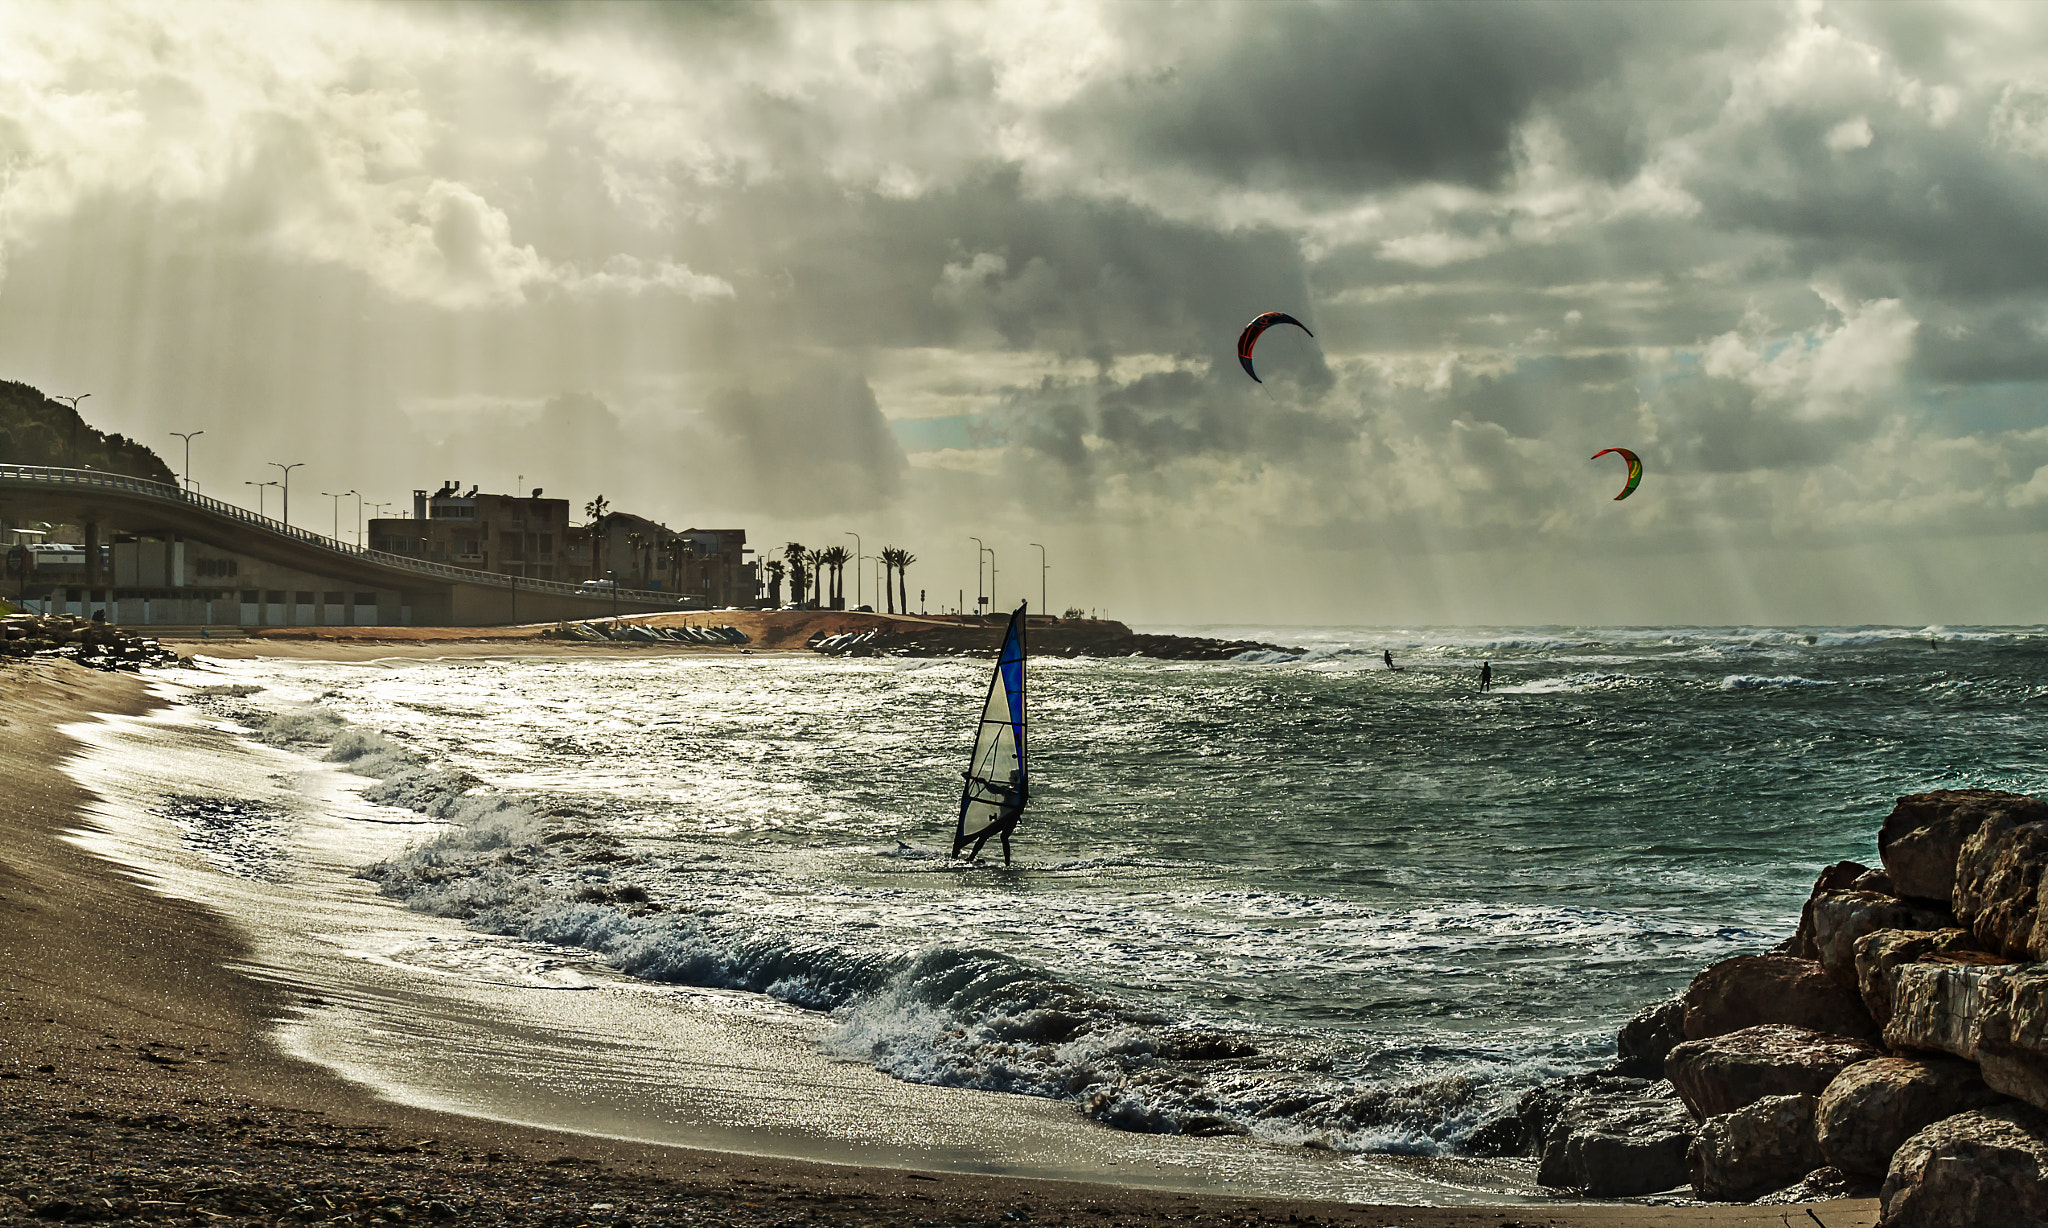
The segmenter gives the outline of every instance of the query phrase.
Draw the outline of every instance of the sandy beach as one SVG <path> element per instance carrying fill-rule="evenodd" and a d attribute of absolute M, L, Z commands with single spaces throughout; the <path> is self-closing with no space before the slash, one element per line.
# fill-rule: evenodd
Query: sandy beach
<path fill-rule="evenodd" d="M 61 726 L 100 714 L 140 714 L 156 703 L 141 680 L 48 661 L 0 668 L 0 779 L 12 799 L 0 824 L 0 1223 L 79 1219 L 143 1222 L 382 1222 L 416 1220 L 533 1223 L 1105 1224 L 1170 1222 L 1437 1226 L 1770 1225 L 1819 1222 L 1826 1228 L 1875 1224 L 1873 1200 L 1790 1207 L 1661 1207 L 1613 1204 L 1422 1208 L 1231 1198 L 1015 1178 L 775 1160 L 529 1128 L 395 1105 L 283 1052 L 269 1023 L 287 1012 L 295 988 L 236 970 L 248 949 L 231 927 L 206 909 L 163 896 L 62 837 L 89 822 L 86 794 L 59 767 L 77 748 Z M 553 655 L 580 649 L 544 641 L 508 642 L 458 634 L 400 642 L 240 641 L 219 645 L 221 655 L 257 652 L 360 661 L 385 656 Z"/>

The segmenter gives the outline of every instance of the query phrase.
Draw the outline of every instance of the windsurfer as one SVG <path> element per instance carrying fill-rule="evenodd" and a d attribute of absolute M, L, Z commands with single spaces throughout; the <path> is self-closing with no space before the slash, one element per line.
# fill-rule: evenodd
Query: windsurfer
<path fill-rule="evenodd" d="M 1021 816 L 1023 804 L 1016 771 L 1012 769 L 1007 783 L 990 780 L 980 782 L 982 790 L 993 795 L 999 814 L 974 839 L 964 858 L 973 862 L 991 834 L 1000 838 L 1006 865 L 1011 864 L 1010 836 Z M 973 779 L 970 773 L 962 772 L 963 777 Z"/>

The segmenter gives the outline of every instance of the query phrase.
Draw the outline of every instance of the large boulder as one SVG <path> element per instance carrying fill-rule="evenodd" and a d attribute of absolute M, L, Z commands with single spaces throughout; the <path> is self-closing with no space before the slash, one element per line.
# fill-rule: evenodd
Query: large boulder
<path fill-rule="evenodd" d="M 1685 1003 L 1682 996 L 1675 996 L 1646 1008 L 1622 1026 L 1617 1037 L 1617 1059 L 1614 1069 L 1618 1074 L 1653 1079 L 1662 1078 L 1665 1058 L 1670 1049 L 1687 1038 L 1684 1033 Z"/>
<path fill-rule="evenodd" d="M 1855 961 L 1860 992 L 1867 1011 L 1881 1030 L 1888 1025 L 1893 1012 L 1892 991 L 1896 967 L 1922 961 L 2000 964 L 2008 961 L 1981 950 L 1975 936 L 1966 929 L 1952 928 L 1933 931 L 1907 930 L 1877 930 L 1855 941 Z"/>
<path fill-rule="evenodd" d="M 1619 1092 L 1582 1095 L 1563 1107 L 1543 1140 L 1536 1177 L 1541 1185 L 1595 1197 L 1632 1197 L 1685 1185 L 1688 1178 L 1687 1157 L 1696 1129 L 1691 1117 L 1666 1082 L 1646 1092 Z"/>
<path fill-rule="evenodd" d="M 1976 1062 L 1988 1087 L 2048 1110 L 2048 964 L 1990 964 L 1924 961 L 1900 966 L 1893 971 L 1893 1013 L 1885 1031 L 1885 1042 L 1894 1048 L 1944 1052 Z"/>
<path fill-rule="evenodd" d="M 1510 1110 L 1481 1124 L 1466 1138 L 1463 1148 L 1467 1154 L 1490 1157 L 1539 1155 L 1553 1125 L 1569 1106 L 1590 1098 L 1617 1102 L 1639 1100 L 1652 1093 L 1653 1081 L 1646 1078 L 1627 1077 L 1608 1072 L 1586 1072 L 1549 1080 L 1525 1092 Z M 1667 1085 L 1660 1093 L 1668 1098 L 1671 1094 Z"/>
<path fill-rule="evenodd" d="M 1784 1024 L 1766 1024 L 1676 1046 L 1666 1058 L 1666 1072 L 1686 1107 L 1702 1120 L 1734 1112 L 1767 1095 L 1818 1095 L 1844 1067 L 1879 1056 L 1877 1048 L 1862 1040 Z"/>
<path fill-rule="evenodd" d="M 1787 1024 L 1833 1034 L 1875 1038 L 1877 1030 L 1857 995 L 1834 981 L 1818 962 L 1781 955 L 1744 955 L 1720 961 L 1699 974 L 1682 994 L 1685 1005 L 1684 1028 L 1686 1040 L 1700 1040 L 1763 1024 Z"/>
<path fill-rule="evenodd" d="M 1810 899 L 1808 906 L 1813 923 L 1813 939 L 1817 960 L 1838 985 L 1862 999 L 1855 961 L 1855 944 L 1861 938 L 1879 930 L 1932 931 L 1954 927 L 1956 919 L 1945 907 L 1911 903 L 1888 895 L 1854 889 L 1821 893 Z"/>
<path fill-rule="evenodd" d="M 2048 807 L 2025 795 L 1991 790 L 1972 789 L 1938 791 L 1901 797 L 1883 824 L 1878 839 L 1879 852 L 1896 895 L 1933 901 L 1944 906 L 1952 904 L 1957 862 L 1964 843 L 1991 813 L 2007 813 L 2019 822 L 2048 820 Z"/>
<path fill-rule="evenodd" d="M 1688 1158 L 1694 1194 L 1703 1199 L 1718 1201 L 1746 1201 L 1780 1188 L 1821 1166 L 1824 1160 L 1815 1138 L 1816 1097 L 1805 1094 L 1765 1096 L 1739 1110 L 1704 1121 Z"/>
<path fill-rule="evenodd" d="M 1826 867 L 1820 871 L 1811 890 L 1796 931 L 1770 953 L 1808 960 L 1817 960 L 1818 953 L 1813 941 L 1812 899 L 1828 892 L 1857 889 L 1859 885 L 1870 886 L 1883 874 L 1856 862 L 1842 861 Z"/>
<path fill-rule="evenodd" d="M 1959 921 L 1974 932 L 1987 948 L 2017 960 L 2038 960 L 2048 956 L 2048 916 L 2044 916 L 2040 898 L 2044 870 L 2048 870 L 2048 820 L 2048 808 L 2030 801 L 2029 807 L 2011 806 L 1990 810 L 1961 846 L 1956 869 L 1954 905 Z"/>
<path fill-rule="evenodd" d="M 1986 1086 L 1973 1063 L 1946 1057 L 1921 1059 L 1882 1057 L 1848 1066 L 1820 1093 L 1816 1118 L 1816 1142 L 1830 1164 L 1851 1174 L 1881 1179 L 1889 1169 L 1894 1152 L 1909 1138 L 1931 1124 L 1964 1111 L 2001 1104 L 2005 1099 Z"/>
<path fill-rule="evenodd" d="M 1880 1193 L 1883 1228 L 2048 1228 L 2048 1119 L 2020 1105 L 1965 1112 L 1932 1124 L 1910 1138 L 1896 1152 Z"/>

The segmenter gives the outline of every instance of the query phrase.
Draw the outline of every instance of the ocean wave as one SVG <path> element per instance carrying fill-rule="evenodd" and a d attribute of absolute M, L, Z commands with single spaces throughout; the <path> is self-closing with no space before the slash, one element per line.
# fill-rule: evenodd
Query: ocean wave
<path fill-rule="evenodd" d="M 824 1050 L 908 1081 L 1062 1099 L 1115 1129 L 1187 1135 L 1241 1135 L 1335 1150 L 1449 1154 L 1539 1079 L 1579 1067 L 1570 1054 L 1485 1050 L 1483 1042 L 1409 1061 L 1369 1074 L 1353 1059 L 1334 1059 L 1326 1036 L 1181 1017 L 1081 983 L 1031 960 L 968 943 L 888 944 L 865 933 L 764 916 L 747 902 L 752 880 L 736 879 L 720 860 L 672 844 L 659 856 L 628 845 L 582 809 L 549 797 L 498 790 L 471 773 L 439 764 L 382 731 L 352 725 L 317 703 L 283 712 L 249 712 L 241 718 L 261 740 L 332 763 L 370 780 L 364 799 L 433 817 L 443 825 L 431 838 L 358 872 L 405 907 L 555 950 L 580 949 L 614 970 L 650 981 L 757 993 L 832 1015 Z M 1262 894 L 1207 902 L 1283 916 L 1316 912 L 1314 900 Z M 1085 873 L 1162 862 L 1124 855 L 1095 856 L 1065 866 Z"/>
<path fill-rule="evenodd" d="M 1833 686 L 1832 682 L 1795 675 L 1767 676 L 1747 674 L 1725 676 L 1719 684 L 1718 689 L 1726 691 L 1744 691 Z"/>

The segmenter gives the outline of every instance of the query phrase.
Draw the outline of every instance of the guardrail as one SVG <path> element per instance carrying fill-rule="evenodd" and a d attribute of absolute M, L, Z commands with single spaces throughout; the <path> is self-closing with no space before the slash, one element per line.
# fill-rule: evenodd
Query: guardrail
<path fill-rule="evenodd" d="M 601 600 L 617 599 L 645 603 L 672 604 L 679 600 L 678 594 L 646 590 L 599 588 L 450 566 L 351 544 L 290 525 L 209 496 L 185 491 L 175 485 L 93 470 L 0 464 L 0 483 L 17 482 L 46 487 L 105 489 L 185 507 L 196 507 L 241 524 L 293 540 L 299 544 L 348 558 L 458 582 Z"/>

